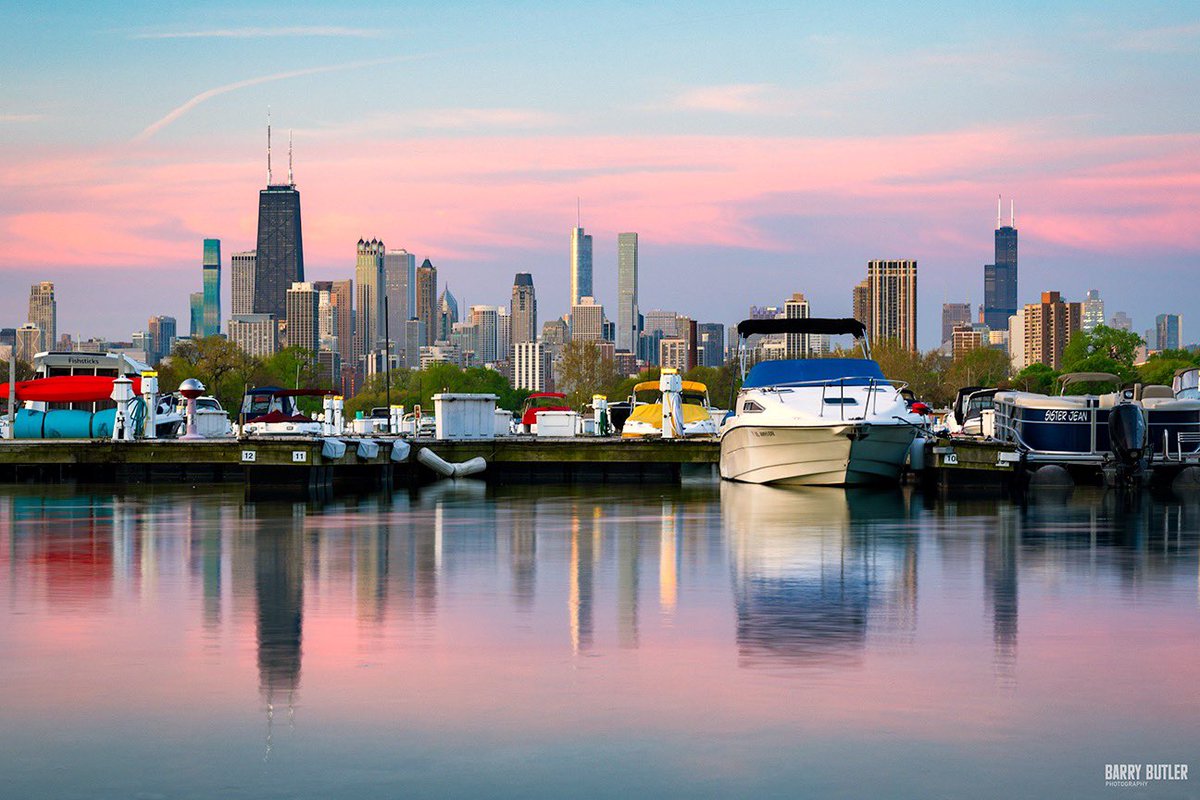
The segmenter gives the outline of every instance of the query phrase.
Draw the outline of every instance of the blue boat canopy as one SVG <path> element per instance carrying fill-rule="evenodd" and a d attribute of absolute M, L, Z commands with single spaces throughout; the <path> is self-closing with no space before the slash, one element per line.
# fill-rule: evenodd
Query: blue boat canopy
<path fill-rule="evenodd" d="M 760 362 L 752 367 L 743 384 L 743 388 L 759 388 L 784 385 L 833 381 L 846 378 L 845 384 L 851 386 L 868 385 L 872 380 L 886 380 L 877 362 L 869 359 L 841 358 L 823 359 L 773 360 Z"/>

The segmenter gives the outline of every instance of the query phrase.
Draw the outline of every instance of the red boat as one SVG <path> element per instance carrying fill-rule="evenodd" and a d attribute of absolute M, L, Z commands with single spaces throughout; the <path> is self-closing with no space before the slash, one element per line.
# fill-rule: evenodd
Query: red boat
<path fill-rule="evenodd" d="M 522 412 L 521 420 L 522 430 L 527 433 L 532 433 L 537 422 L 536 418 L 539 413 L 547 411 L 572 411 L 567 402 L 566 395 L 562 393 L 542 392 L 531 394 L 526 400 Z"/>

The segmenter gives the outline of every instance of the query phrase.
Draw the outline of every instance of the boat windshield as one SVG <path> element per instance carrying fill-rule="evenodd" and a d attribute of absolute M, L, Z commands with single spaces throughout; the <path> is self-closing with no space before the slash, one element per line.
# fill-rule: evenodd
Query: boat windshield
<path fill-rule="evenodd" d="M 538 397 L 531 397 L 527 399 L 525 406 L 526 410 L 533 409 L 539 409 L 560 408 L 566 406 L 566 399 L 562 397 L 548 396 L 542 396 Z"/>
<path fill-rule="evenodd" d="M 682 403 L 686 405 L 693 405 L 707 407 L 708 401 L 706 392 L 693 389 L 684 389 L 681 393 Z M 655 388 L 651 389 L 635 390 L 634 395 L 634 403 L 640 405 L 661 403 L 661 391 Z"/>
<path fill-rule="evenodd" d="M 877 362 L 869 359 L 841 358 L 795 359 L 762 361 L 755 365 L 748 374 L 742 388 L 758 388 L 795 385 L 832 383 L 850 386 L 865 386 L 877 381 L 887 381 Z"/>

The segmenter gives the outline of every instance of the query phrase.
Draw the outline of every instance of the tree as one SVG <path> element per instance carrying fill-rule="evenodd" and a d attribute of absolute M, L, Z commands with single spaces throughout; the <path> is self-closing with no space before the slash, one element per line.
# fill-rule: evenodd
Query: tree
<path fill-rule="evenodd" d="M 1082 366 L 1086 360 L 1095 356 L 1108 359 L 1127 372 L 1132 369 L 1137 350 L 1144 342 L 1141 337 L 1134 333 L 1099 325 L 1091 331 L 1078 331 L 1073 334 L 1064 351 L 1062 360 L 1064 372 L 1094 371 Z"/>
<path fill-rule="evenodd" d="M 476 367 L 463 369 L 453 364 L 440 363 L 431 365 L 425 370 L 394 369 L 390 374 L 391 386 L 391 404 L 404 406 L 408 411 L 420 404 L 426 414 L 432 413 L 434 394 L 449 393 L 496 394 L 498 407 L 513 410 L 519 409 L 528 395 L 527 390 L 513 388 L 502 374 L 492 369 Z M 359 392 L 346 402 L 345 411 L 350 416 L 359 411 L 368 412 L 374 408 L 386 406 L 388 398 L 384 375 L 380 373 L 370 377 Z"/>
<path fill-rule="evenodd" d="M 592 396 L 620 382 L 621 377 L 617 370 L 613 359 L 605 356 L 594 341 L 573 341 L 564 346 L 562 356 L 557 375 L 557 383 L 561 391 L 567 394 L 569 404 L 574 407 L 580 407 L 591 401 Z"/>
<path fill-rule="evenodd" d="M 1154 354 L 1147 361 L 1136 368 L 1139 379 L 1144 384 L 1150 384 L 1171 385 L 1175 374 L 1179 370 L 1200 365 L 1200 355 L 1184 350 L 1165 350 Z"/>
<path fill-rule="evenodd" d="M 259 364 L 234 343 L 222 337 L 213 336 L 178 343 L 168 358 L 163 360 L 158 367 L 160 393 L 174 392 L 185 378 L 196 378 L 203 383 L 208 394 L 216 397 L 233 416 L 240 408 L 244 389 L 254 380 L 254 374 Z"/>
<path fill-rule="evenodd" d="M 896 340 L 886 340 L 873 345 L 871 349 L 872 356 L 888 379 L 905 382 L 918 398 L 937 404 L 944 404 L 953 399 L 953 394 L 947 399 L 942 386 L 941 375 L 948 360 L 934 350 L 924 354 L 909 350 Z"/>
<path fill-rule="evenodd" d="M 1021 391 L 1052 394 L 1055 388 L 1055 383 L 1059 373 L 1048 365 L 1041 363 L 1035 363 L 1029 365 L 1016 374 L 1011 381 L 1013 387 Z"/>
<path fill-rule="evenodd" d="M 1007 384 L 1011 370 L 1010 358 L 1005 351 L 989 347 L 978 347 L 961 354 L 947 367 L 942 377 L 941 388 L 942 393 L 938 400 L 939 404 L 950 405 L 960 388 L 971 386 L 1002 387 Z"/>
<path fill-rule="evenodd" d="M 719 367 L 698 366 L 687 372 L 684 377 L 687 380 L 703 383 L 707 386 L 710 402 L 714 406 L 722 408 L 731 407 L 732 399 L 741 384 L 740 371 L 736 364 L 728 363 Z"/>

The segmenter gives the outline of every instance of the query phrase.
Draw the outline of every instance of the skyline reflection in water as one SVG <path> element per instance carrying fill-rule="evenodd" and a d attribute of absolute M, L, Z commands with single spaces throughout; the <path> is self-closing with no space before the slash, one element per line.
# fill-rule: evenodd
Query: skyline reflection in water
<path fill-rule="evenodd" d="M 1188 761 L 1197 732 L 1198 505 L 1172 498 L 1122 504 L 1111 494 L 1084 491 L 1036 496 L 1022 506 L 1000 501 L 938 502 L 904 491 L 792 490 L 726 483 L 663 487 L 490 488 L 476 482 L 443 482 L 424 489 L 327 503 L 245 502 L 236 491 L 136 492 L 0 489 L 0 560 L 6 576 L 6 610 L 0 633 L 9 678 L 0 686 L 2 764 L 18 794 L 102 796 L 160 792 L 175 796 L 390 796 L 398 785 L 415 794 L 741 794 L 753 791 L 822 796 L 925 796 L 936 790 L 1008 797 L 1016 790 L 1090 795 L 1105 762 Z"/>

